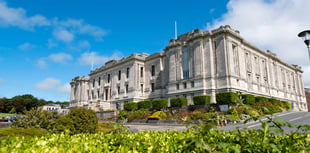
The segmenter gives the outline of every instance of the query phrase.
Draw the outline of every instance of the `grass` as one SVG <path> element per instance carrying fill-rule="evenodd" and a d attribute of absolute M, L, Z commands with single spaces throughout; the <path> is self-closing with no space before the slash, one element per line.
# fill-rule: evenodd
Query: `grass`
<path fill-rule="evenodd" d="M 0 118 L 4 117 L 5 116 L 13 116 L 17 114 L 14 114 L 4 113 L 0 113 Z"/>
<path fill-rule="evenodd" d="M 99 131 L 105 132 L 109 132 L 113 130 L 114 130 L 114 123 L 112 122 L 100 122 L 99 121 L 98 126 Z"/>
<path fill-rule="evenodd" d="M 37 128 L 31 128 L 27 129 L 21 128 L 2 128 L 4 129 L 0 129 L 0 138 L 13 137 L 33 137 L 35 136 L 40 137 L 48 134 L 48 132 L 46 130 Z"/>

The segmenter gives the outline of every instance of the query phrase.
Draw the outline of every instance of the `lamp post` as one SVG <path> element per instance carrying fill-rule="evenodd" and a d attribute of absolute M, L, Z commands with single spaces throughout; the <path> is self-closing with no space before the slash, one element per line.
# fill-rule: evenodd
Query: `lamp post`
<path fill-rule="evenodd" d="M 306 45 L 308 49 L 309 58 L 310 60 L 310 30 L 306 30 L 301 32 L 298 34 L 298 37 L 301 37 Z"/>

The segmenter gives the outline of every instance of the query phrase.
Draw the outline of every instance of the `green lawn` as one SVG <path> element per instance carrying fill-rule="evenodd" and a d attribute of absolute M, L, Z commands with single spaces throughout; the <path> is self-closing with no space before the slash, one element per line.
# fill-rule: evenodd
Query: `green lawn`
<path fill-rule="evenodd" d="M 0 118 L 5 117 L 3 116 L 8 116 L 9 115 L 10 116 L 17 115 L 15 114 L 4 113 L 0 113 Z"/>

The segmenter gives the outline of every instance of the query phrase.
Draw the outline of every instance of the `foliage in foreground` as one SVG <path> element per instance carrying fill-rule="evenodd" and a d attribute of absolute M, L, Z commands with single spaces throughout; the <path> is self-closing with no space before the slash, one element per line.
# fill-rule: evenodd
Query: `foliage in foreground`
<path fill-rule="evenodd" d="M 0 138 L 7 137 L 32 137 L 36 136 L 38 137 L 47 135 L 49 133 L 46 130 L 37 128 L 30 128 L 26 129 L 22 128 L 2 128 L 4 129 L 0 129 Z"/>
<path fill-rule="evenodd" d="M 126 130 L 114 130 L 109 133 L 100 133 L 90 134 L 82 133 L 74 135 L 67 133 L 56 134 L 44 136 L 39 138 L 37 137 L 26 139 L 18 137 L 13 137 L 6 139 L 1 139 L 0 148 L 0 152 L 46 152 L 50 153 L 57 152 L 101 152 L 105 153 L 112 152 L 193 152 L 295 152 L 310 151 L 310 135 L 307 131 L 309 130 L 309 126 L 294 126 L 284 122 L 277 118 L 264 122 L 260 121 L 262 124 L 262 129 L 257 130 L 253 129 L 239 129 L 227 132 L 226 131 L 213 129 L 209 124 L 204 124 L 200 126 L 196 126 L 182 132 L 176 131 L 150 131 L 134 133 Z M 295 131 L 288 134 L 284 134 L 282 128 L 285 126 L 294 127 L 300 131 Z M 273 122 L 272 128 L 275 132 L 271 132 L 268 122 Z"/>

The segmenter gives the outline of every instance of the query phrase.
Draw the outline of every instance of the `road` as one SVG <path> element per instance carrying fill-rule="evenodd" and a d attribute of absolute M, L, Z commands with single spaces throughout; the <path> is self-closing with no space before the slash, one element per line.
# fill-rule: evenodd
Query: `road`
<path fill-rule="evenodd" d="M 273 115 L 273 117 L 276 116 L 280 117 L 284 122 L 288 122 L 294 125 L 310 125 L 310 112 L 293 112 L 292 111 L 288 112 L 280 113 Z M 260 129 L 261 127 L 261 123 L 258 121 L 251 121 L 246 124 L 243 124 L 243 123 L 227 126 L 225 126 L 218 129 L 220 129 L 228 131 L 231 130 L 235 129 L 238 127 L 243 128 L 256 129 Z M 284 127 L 285 132 L 287 133 L 293 130 L 297 130 L 296 129 L 288 128 L 289 127 Z M 265 118 L 262 118 L 262 121 L 266 121 L 269 119 Z"/>
<path fill-rule="evenodd" d="M 304 124 L 310 125 L 310 112 L 286 112 L 282 113 L 278 113 L 273 116 L 279 116 L 283 121 L 288 122 L 294 125 L 306 125 Z M 155 131 L 164 130 L 177 130 L 182 131 L 187 128 L 184 126 L 179 126 L 159 125 L 147 125 L 143 124 L 145 125 L 126 125 L 129 129 L 130 130 L 134 132 L 151 130 Z M 256 129 L 260 129 L 261 127 L 261 123 L 258 121 L 251 121 L 246 124 L 241 123 L 237 124 L 220 127 L 219 129 L 228 131 L 236 129 L 238 127 L 243 128 Z M 293 130 L 297 130 L 286 127 L 284 127 L 285 132 L 287 133 Z M 269 119 L 265 118 L 262 118 L 263 121 L 267 121 Z"/>

